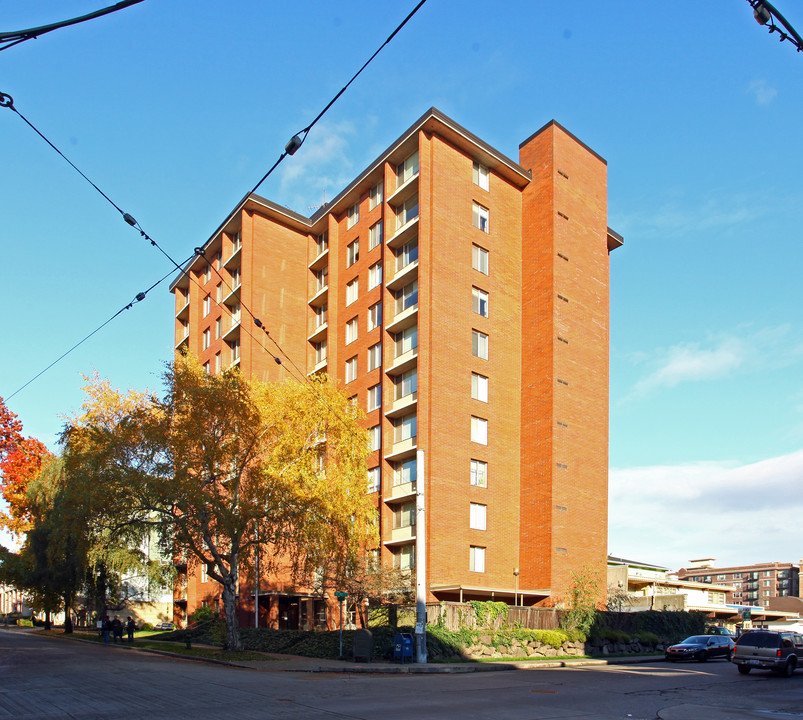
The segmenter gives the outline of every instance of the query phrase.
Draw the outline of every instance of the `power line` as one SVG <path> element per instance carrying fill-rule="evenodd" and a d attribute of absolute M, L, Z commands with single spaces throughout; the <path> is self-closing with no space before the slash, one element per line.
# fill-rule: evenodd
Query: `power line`
<path fill-rule="evenodd" d="M 144 0 L 124 0 L 109 7 L 75 18 L 29 29 L 4 33 L 0 33 L 0 43 L 7 43 L 4 45 L 0 46 L 1 51 L 27 40 L 34 39 L 51 31 L 90 20 L 118 11 L 135 4 L 142 2 Z"/>
<path fill-rule="evenodd" d="M 5 399 L 9 400 L 12 398 L 83 344 L 124 312 L 145 299 L 148 293 L 173 274 L 172 268 L 168 273 L 161 278 L 144 291 L 137 293 L 134 299 L 115 313 L 86 336 L 57 358 L 46 367 L 26 382 L 14 392 Z"/>

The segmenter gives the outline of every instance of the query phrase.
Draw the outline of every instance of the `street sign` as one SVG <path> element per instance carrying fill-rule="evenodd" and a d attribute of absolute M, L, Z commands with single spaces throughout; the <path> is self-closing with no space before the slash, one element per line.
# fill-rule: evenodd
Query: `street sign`
<path fill-rule="evenodd" d="M 347 597 L 348 597 L 348 593 L 346 592 L 340 591 L 336 591 L 334 594 L 336 598 L 340 599 L 341 601 Z"/>

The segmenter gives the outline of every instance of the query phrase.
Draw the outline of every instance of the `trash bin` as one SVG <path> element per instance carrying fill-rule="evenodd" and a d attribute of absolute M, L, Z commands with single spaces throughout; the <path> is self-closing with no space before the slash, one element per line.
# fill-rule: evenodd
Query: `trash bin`
<path fill-rule="evenodd" d="M 403 664 L 407 658 L 412 664 L 413 658 L 414 639 L 412 634 L 408 633 L 397 633 L 394 638 L 394 662 L 401 661 Z"/>
<path fill-rule="evenodd" d="M 361 661 L 370 662 L 373 649 L 373 639 L 371 631 L 367 629 L 359 629 L 354 632 L 353 643 L 353 658 L 355 662 Z"/>

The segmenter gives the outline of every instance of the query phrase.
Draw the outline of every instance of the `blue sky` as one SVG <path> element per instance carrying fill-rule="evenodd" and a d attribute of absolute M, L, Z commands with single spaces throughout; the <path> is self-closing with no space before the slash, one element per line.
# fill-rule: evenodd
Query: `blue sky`
<path fill-rule="evenodd" d="M 803 55 L 756 24 L 746 0 L 664 3 L 512 0 L 495 6 L 473 0 L 430 0 L 315 127 L 299 153 L 285 161 L 258 192 L 305 214 L 336 193 L 431 105 L 438 108 L 513 159 L 519 143 L 553 117 L 608 160 L 610 226 L 625 236 L 625 245 L 611 256 L 611 352 L 610 553 L 679 568 L 695 557 L 716 557 L 720 564 L 751 561 L 797 561 L 803 554 L 798 536 L 803 468 L 803 335 L 801 324 L 801 260 Z M 29 41 L 0 53 L 0 91 L 177 260 L 189 256 L 278 157 L 289 137 L 309 123 L 415 3 L 310 2 L 280 3 L 147 0 L 122 12 Z M 0 107 L 0 208 L 5 308 L 0 359 L 0 395 L 5 397 L 170 270 L 170 265 L 13 113 Z M 172 349 L 172 298 L 164 283 L 8 403 L 31 433 L 52 446 L 63 422 L 82 402 L 81 374 L 96 370 L 119 387 L 156 388 Z M 1 31 L 17 30 L 87 13 L 108 3 L 85 0 L 43 0 L 4 6 Z M 790 0 L 777 0 L 776 7 L 803 33 L 803 11 Z"/>

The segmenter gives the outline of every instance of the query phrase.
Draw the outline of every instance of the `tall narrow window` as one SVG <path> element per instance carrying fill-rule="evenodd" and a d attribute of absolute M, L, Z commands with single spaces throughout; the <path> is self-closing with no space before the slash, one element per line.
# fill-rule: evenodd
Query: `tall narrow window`
<path fill-rule="evenodd" d="M 232 250 L 232 255 L 241 248 L 241 232 L 238 230 L 231 234 Z"/>
<path fill-rule="evenodd" d="M 487 529 L 487 505 L 475 503 L 470 503 L 470 529 L 483 530 L 483 531 Z"/>
<path fill-rule="evenodd" d="M 202 349 L 204 350 L 208 349 L 211 343 L 211 330 L 208 328 L 203 331 L 202 340 L 203 340 L 202 345 Z"/>
<path fill-rule="evenodd" d="M 319 328 L 327 324 L 328 316 L 328 304 L 325 304 L 315 308 L 316 324 L 316 328 Z"/>
<path fill-rule="evenodd" d="M 222 370 L 222 357 L 220 352 L 218 352 L 215 356 L 215 372 L 219 374 Z"/>
<path fill-rule="evenodd" d="M 488 378 L 477 373 L 471 372 L 471 398 L 484 402 L 488 402 Z"/>
<path fill-rule="evenodd" d="M 368 370 L 369 372 L 381 367 L 382 361 L 382 343 L 378 343 L 368 348 Z"/>
<path fill-rule="evenodd" d="M 328 248 L 328 232 L 324 232 L 316 237 L 316 245 L 317 255 L 323 254 Z"/>
<path fill-rule="evenodd" d="M 393 528 L 397 529 L 414 526 L 415 524 L 416 507 L 415 502 L 408 502 L 397 507 L 394 511 Z"/>
<path fill-rule="evenodd" d="M 473 225 L 485 233 L 489 233 L 489 210 L 486 208 L 476 203 L 473 203 L 472 218 Z"/>
<path fill-rule="evenodd" d="M 236 290 L 241 284 L 241 268 L 236 268 L 231 271 L 231 285 L 232 291 Z"/>
<path fill-rule="evenodd" d="M 473 182 L 481 188 L 485 190 L 489 190 L 489 171 L 487 167 L 476 161 L 473 164 Z"/>
<path fill-rule="evenodd" d="M 382 396 L 381 389 L 381 385 L 377 384 L 368 388 L 367 411 L 372 411 L 381 408 L 381 400 Z"/>
<path fill-rule="evenodd" d="M 413 438 L 417 436 L 417 415 L 413 413 L 394 420 L 394 442 L 399 442 Z"/>
<path fill-rule="evenodd" d="M 474 330 L 472 332 L 472 352 L 475 357 L 487 360 L 488 358 L 488 335 L 478 331 Z"/>
<path fill-rule="evenodd" d="M 485 548 L 477 546 L 470 546 L 470 571 L 484 573 L 485 571 Z"/>
<path fill-rule="evenodd" d="M 378 492 L 380 488 L 380 468 L 378 467 L 368 469 L 368 473 L 367 492 L 369 493 Z"/>
<path fill-rule="evenodd" d="M 370 290 L 382 283 L 382 265 L 381 261 L 369 266 L 368 285 L 368 289 Z"/>
<path fill-rule="evenodd" d="M 345 342 L 346 344 L 350 344 L 356 340 L 358 336 L 358 318 L 354 317 L 346 323 Z"/>
<path fill-rule="evenodd" d="M 240 357 L 240 343 L 239 339 L 230 343 L 231 355 L 231 363 L 233 364 L 239 361 Z"/>
<path fill-rule="evenodd" d="M 320 292 L 328 286 L 328 267 L 324 267 L 317 271 L 315 271 L 316 285 L 316 292 Z"/>
<path fill-rule="evenodd" d="M 487 445 L 488 437 L 488 423 L 487 419 L 480 418 L 472 415 L 471 420 L 471 441 L 483 445 Z"/>
<path fill-rule="evenodd" d="M 488 463 L 483 461 L 472 459 L 470 462 L 470 485 L 478 487 L 487 487 L 488 475 Z"/>
<path fill-rule="evenodd" d="M 419 210 L 418 194 L 416 193 L 396 209 L 396 229 L 399 229 L 418 216 Z"/>
<path fill-rule="evenodd" d="M 418 281 L 416 280 L 396 292 L 396 314 L 400 313 L 410 308 L 417 306 L 418 302 Z"/>
<path fill-rule="evenodd" d="M 379 302 L 369 307 L 368 311 L 367 328 L 369 332 L 382 324 L 382 303 Z"/>
<path fill-rule="evenodd" d="M 489 251 L 477 245 L 472 245 L 472 265 L 474 269 L 486 275 L 489 274 Z"/>
<path fill-rule="evenodd" d="M 402 246 L 397 253 L 396 258 L 396 270 L 399 271 L 418 259 L 418 238 L 415 237 Z"/>
<path fill-rule="evenodd" d="M 416 482 L 417 476 L 417 463 L 415 458 L 392 464 L 393 470 L 393 482 L 394 486 Z"/>
<path fill-rule="evenodd" d="M 355 240 L 347 246 L 347 267 L 352 265 L 358 261 L 359 257 L 359 239 Z"/>
<path fill-rule="evenodd" d="M 359 203 L 356 203 L 348 209 L 347 224 L 347 229 L 352 227 L 359 222 Z"/>
<path fill-rule="evenodd" d="M 327 357 L 327 342 L 325 339 L 319 342 L 314 343 L 315 355 L 315 364 L 317 365 L 321 363 L 326 361 Z"/>
<path fill-rule="evenodd" d="M 404 571 L 412 571 L 415 567 L 415 544 L 401 546 L 397 551 L 393 551 L 393 565 L 394 569 Z"/>
<path fill-rule="evenodd" d="M 487 292 L 476 287 L 472 289 L 472 308 L 474 312 L 487 318 L 489 313 L 488 307 L 489 303 L 489 297 Z"/>
<path fill-rule="evenodd" d="M 383 224 L 381 221 L 374 224 L 369 230 L 369 250 L 373 249 L 382 243 L 383 239 Z"/>
<path fill-rule="evenodd" d="M 419 153 L 416 151 L 401 163 L 397 168 L 397 186 L 401 186 L 419 172 Z"/>
<path fill-rule="evenodd" d="M 346 305 L 350 305 L 358 299 L 359 293 L 359 278 L 355 278 L 346 284 Z"/>
<path fill-rule="evenodd" d="M 371 188 L 369 195 L 369 209 L 373 209 L 382 202 L 383 198 L 383 183 L 381 180 L 379 183 Z"/>
<path fill-rule="evenodd" d="M 396 377 L 394 381 L 395 385 L 395 391 L 394 396 L 397 401 L 403 398 L 417 393 L 417 368 L 413 368 Z"/>
<path fill-rule="evenodd" d="M 395 357 L 399 357 L 405 353 L 417 348 L 418 340 L 417 325 L 414 325 L 395 335 Z"/>
<path fill-rule="evenodd" d="M 381 425 L 376 425 L 369 429 L 370 444 L 370 448 L 372 451 L 376 451 L 380 449 L 381 445 Z"/>
<path fill-rule="evenodd" d="M 203 302 L 203 316 L 206 317 L 211 311 L 211 295 L 205 295 Z"/>
<path fill-rule="evenodd" d="M 345 361 L 345 382 L 349 383 L 355 380 L 357 376 L 358 365 L 358 361 L 356 356 Z"/>

